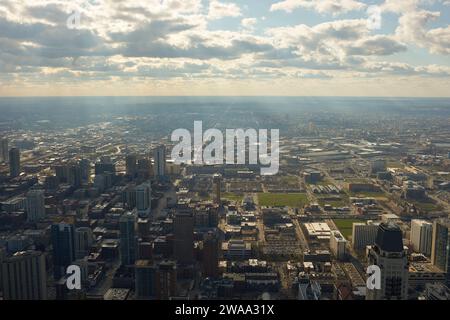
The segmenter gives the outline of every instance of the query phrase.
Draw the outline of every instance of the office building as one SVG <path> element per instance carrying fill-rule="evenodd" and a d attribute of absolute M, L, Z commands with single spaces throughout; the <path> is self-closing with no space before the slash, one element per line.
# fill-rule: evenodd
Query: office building
<path fill-rule="evenodd" d="M 66 272 L 67 267 L 72 264 L 75 259 L 74 228 L 72 224 L 62 223 L 57 224 L 53 224 L 51 228 L 51 238 L 53 249 L 53 260 L 54 276 L 55 280 L 59 280 Z"/>
<path fill-rule="evenodd" d="M 165 152 L 166 154 L 166 149 L 164 145 L 158 145 L 154 150 L 153 159 L 154 157 L 154 173 L 156 178 L 161 178 L 165 177 L 166 173 L 166 157 Z"/>
<path fill-rule="evenodd" d="M 134 265 L 136 258 L 136 253 L 137 239 L 135 233 L 135 229 L 136 217 L 134 212 L 127 212 L 121 216 L 119 223 L 120 235 L 120 253 L 122 265 L 128 266 L 129 265 Z"/>
<path fill-rule="evenodd" d="M 43 253 L 36 251 L 25 251 L 23 252 L 17 252 L 11 257 L 4 259 L 0 266 L 2 279 L 3 295 L 4 300 L 47 300 L 47 278 L 45 262 L 45 257 Z"/>
<path fill-rule="evenodd" d="M 433 224 L 429 222 L 422 220 L 415 219 L 411 221 L 411 228 L 410 239 L 412 247 L 415 252 L 422 253 L 429 257 L 431 254 L 432 242 Z"/>
<path fill-rule="evenodd" d="M 352 228 L 352 246 L 354 250 L 365 250 L 366 246 L 373 245 L 375 242 L 376 237 L 379 223 L 375 223 L 370 220 L 365 223 L 353 223 Z"/>
<path fill-rule="evenodd" d="M 161 300 L 167 300 L 172 297 L 176 296 L 177 290 L 177 272 L 176 263 L 172 261 L 164 261 L 159 263 L 156 275 L 156 287 L 155 285 L 156 293 L 156 299 Z"/>
<path fill-rule="evenodd" d="M 378 228 L 375 244 L 368 249 L 368 264 L 378 266 L 381 272 L 380 277 L 380 289 L 367 289 L 366 300 L 406 300 L 408 297 L 408 273 L 409 267 L 408 263 L 407 248 L 403 246 L 402 230 L 395 224 L 391 223 L 381 223 Z"/>
<path fill-rule="evenodd" d="M 126 165 L 126 175 L 130 176 L 131 177 L 135 177 L 137 173 L 137 159 L 136 155 L 132 154 L 130 154 L 126 156 L 126 161 L 125 159 Z"/>
<path fill-rule="evenodd" d="M 344 237 L 339 231 L 336 230 L 331 232 L 330 239 L 330 249 L 336 258 L 336 259 L 341 261 L 346 259 L 347 257 L 347 241 Z"/>
<path fill-rule="evenodd" d="M 90 181 L 91 169 L 91 164 L 89 160 L 87 159 L 82 159 L 79 161 L 79 165 L 81 169 L 81 177 L 83 182 L 86 183 Z"/>
<path fill-rule="evenodd" d="M 220 174 L 216 174 L 213 176 L 213 180 L 215 196 L 214 200 L 216 204 L 221 204 L 221 185 L 222 177 Z"/>
<path fill-rule="evenodd" d="M 150 299 L 155 296 L 155 288 L 156 286 L 155 281 L 156 273 L 156 269 L 150 260 L 136 260 L 135 267 L 135 293 L 136 299 Z"/>
<path fill-rule="evenodd" d="M 447 282 L 450 282 L 450 220 L 447 219 L 435 220 L 433 224 L 432 247 L 431 260 L 433 264 L 442 270 L 446 275 Z"/>
<path fill-rule="evenodd" d="M 180 211 L 175 214 L 173 226 L 174 232 L 174 251 L 175 257 L 178 263 L 187 265 L 194 263 L 194 218 L 192 212 L 188 211 Z"/>
<path fill-rule="evenodd" d="M 80 227 L 75 229 L 75 255 L 76 259 L 81 259 L 89 255 L 92 246 L 94 242 L 94 236 L 92 231 L 91 228 L 87 227 Z"/>
<path fill-rule="evenodd" d="M 32 223 L 40 221 L 45 218 L 45 198 L 43 190 L 32 190 L 27 193 L 26 198 L 26 207 L 27 221 Z"/>
<path fill-rule="evenodd" d="M 14 178 L 19 176 L 21 171 L 20 158 L 20 150 L 17 148 L 11 148 L 9 152 L 9 162 L 10 178 Z"/>
<path fill-rule="evenodd" d="M 151 212 L 151 184 L 148 182 L 140 185 L 136 187 L 136 206 L 138 214 L 139 217 L 148 218 Z"/>
<path fill-rule="evenodd" d="M 220 251 L 218 235 L 212 232 L 208 232 L 204 237 L 203 242 L 202 254 L 202 258 L 203 276 L 206 277 L 217 278 L 219 275 L 219 253 Z"/>
<path fill-rule="evenodd" d="M 0 160 L 7 163 L 9 159 L 9 142 L 7 138 L 2 138 L 0 142 Z"/>

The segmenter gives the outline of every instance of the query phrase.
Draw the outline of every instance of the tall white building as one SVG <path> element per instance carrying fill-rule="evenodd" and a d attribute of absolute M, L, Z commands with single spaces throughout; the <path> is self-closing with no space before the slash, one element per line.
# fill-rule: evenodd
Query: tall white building
<path fill-rule="evenodd" d="M 431 255 L 433 224 L 424 220 L 416 219 L 411 221 L 411 227 L 410 240 L 414 251 L 425 254 L 427 256 Z"/>
<path fill-rule="evenodd" d="M 87 227 L 80 227 L 75 230 L 75 255 L 76 259 L 81 259 L 88 255 L 91 247 L 93 245 L 94 237 L 91 228 Z"/>
<path fill-rule="evenodd" d="M 366 246 L 373 245 L 375 242 L 376 237 L 379 223 L 376 223 L 370 220 L 365 223 L 353 223 L 352 228 L 352 246 L 354 250 L 365 250 Z"/>
<path fill-rule="evenodd" d="M 164 177 L 166 173 L 165 167 L 166 163 L 166 157 L 165 152 L 166 154 L 166 149 L 164 145 L 160 145 L 155 148 L 153 158 L 154 156 L 154 173 L 157 178 L 160 177 Z"/>
<path fill-rule="evenodd" d="M 138 211 L 138 216 L 141 217 L 147 217 L 150 215 L 151 211 L 151 184 L 149 183 L 144 183 L 138 186 L 137 186 L 135 191 L 136 193 L 136 207 Z"/>
<path fill-rule="evenodd" d="M 373 289 L 367 288 L 366 300 L 406 300 L 408 297 L 408 283 L 409 269 L 407 253 L 407 247 L 403 246 L 402 230 L 395 224 L 391 223 L 381 223 L 378 228 L 375 244 L 368 249 L 368 264 L 378 266 L 381 270 L 379 281 L 380 285 L 379 289 Z"/>
<path fill-rule="evenodd" d="M 347 246 L 347 241 L 344 237 L 339 231 L 336 230 L 331 232 L 330 239 L 330 247 L 331 251 L 338 261 L 339 260 L 345 260 L 347 255 L 347 251 L 346 244 Z"/>
<path fill-rule="evenodd" d="M 26 203 L 27 221 L 30 222 L 37 222 L 45 218 L 45 198 L 43 190 L 32 190 L 27 193 L 26 199 Z"/>

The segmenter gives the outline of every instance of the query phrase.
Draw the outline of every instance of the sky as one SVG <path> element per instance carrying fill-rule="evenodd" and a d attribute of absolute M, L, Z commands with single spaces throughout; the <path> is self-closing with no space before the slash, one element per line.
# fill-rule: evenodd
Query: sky
<path fill-rule="evenodd" d="M 450 97 L 450 0 L 249 0 L 245 1 L 213 0 L 0 0 L 0 96 L 111 96 L 115 95 L 128 96 L 140 95 L 151 96 L 265 96 L 353 96 Z"/>

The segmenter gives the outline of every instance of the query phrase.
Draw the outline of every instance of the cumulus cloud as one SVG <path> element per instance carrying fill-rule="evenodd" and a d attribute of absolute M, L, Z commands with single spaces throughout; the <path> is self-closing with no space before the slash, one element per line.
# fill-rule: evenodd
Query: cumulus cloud
<path fill-rule="evenodd" d="M 221 2 L 217 0 L 211 0 L 210 3 L 209 7 L 208 18 L 212 20 L 219 19 L 226 17 L 238 17 L 242 15 L 240 7 L 234 3 L 222 2 Z"/>
<path fill-rule="evenodd" d="M 323 15 L 316 23 L 302 24 L 288 23 L 275 14 L 265 11 L 263 17 L 257 19 L 246 14 L 253 11 L 249 4 L 241 8 L 230 0 L 214 0 L 207 2 L 200 0 L 129 0 L 125 1 L 109 0 L 32 0 L 1 0 L 0 5 L 0 83 L 52 83 L 76 82 L 81 84 L 91 81 L 142 81 L 146 78 L 163 81 L 174 79 L 213 79 L 217 80 L 236 79 L 300 79 L 304 81 L 325 81 L 330 78 L 377 77 L 385 79 L 393 76 L 439 78 L 450 77 L 449 67 L 435 63 L 431 54 L 423 65 L 411 65 L 401 61 L 403 55 L 395 55 L 401 60 L 397 62 L 387 56 L 402 52 L 406 55 L 417 46 L 424 48 L 434 55 L 450 55 L 450 28 L 436 7 L 445 5 L 445 1 L 413 0 L 398 1 L 386 0 L 380 3 L 381 11 L 395 17 L 396 30 L 379 32 L 368 28 L 365 3 L 354 0 L 324 0 L 320 1 L 292 0 L 279 1 L 273 4 L 269 11 L 313 10 Z M 65 22 L 74 9 L 81 12 L 81 23 L 78 29 L 69 30 Z M 353 19 L 338 19 L 337 14 L 352 12 Z M 226 17 L 238 18 L 215 22 Z"/>
<path fill-rule="evenodd" d="M 298 8 L 304 8 L 317 11 L 318 13 L 325 14 L 331 14 L 335 15 L 344 13 L 356 10 L 361 10 L 367 6 L 363 3 L 358 1 L 352 0 L 283 0 L 285 1 L 278 2 L 272 5 L 270 9 L 272 11 L 283 10 L 281 11 L 291 12 Z"/>

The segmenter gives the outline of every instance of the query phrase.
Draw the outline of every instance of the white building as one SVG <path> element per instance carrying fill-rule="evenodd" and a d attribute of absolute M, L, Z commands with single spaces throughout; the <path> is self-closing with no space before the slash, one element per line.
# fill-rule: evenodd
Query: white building
<path fill-rule="evenodd" d="M 432 234 L 433 230 L 432 223 L 422 220 L 415 219 L 411 221 L 411 227 L 410 240 L 414 251 L 425 254 L 427 256 L 431 256 L 432 240 Z"/>
<path fill-rule="evenodd" d="M 30 222 L 36 222 L 41 220 L 45 218 L 45 198 L 43 190 L 32 190 L 27 193 L 26 199 L 26 203 L 27 221 Z"/>
<path fill-rule="evenodd" d="M 347 255 L 347 251 L 346 244 L 347 246 L 347 241 L 344 237 L 339 231 L 336 230 L 331 232 L 330 241 L 330 248 L 332 253 L 333 253 L 337 260 L 345 260 Z"/>
<path fill-rule="evenodd" d="M 365 250 L 366 246 L 373 245 L 375 242 L 378 227 L 379 223 L 375 223 L 370 220 L 365 223 L 353 223 L 352 228 L 352 245 L 355 250 Z"/>
<path fill-rule="evenodd" d="M 147 217 L 150 215 L 151 209 L 151 184 L 149 183 L 144 183 L 136 187 L 136 209 L 137 207 L 139 217 Z"/>

